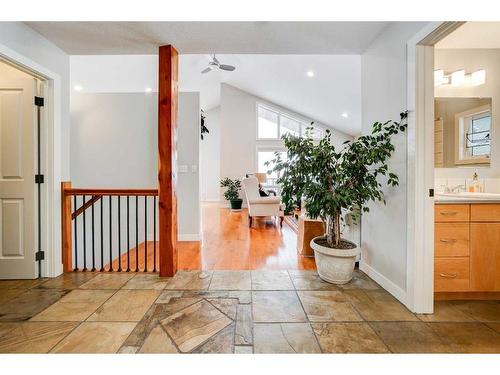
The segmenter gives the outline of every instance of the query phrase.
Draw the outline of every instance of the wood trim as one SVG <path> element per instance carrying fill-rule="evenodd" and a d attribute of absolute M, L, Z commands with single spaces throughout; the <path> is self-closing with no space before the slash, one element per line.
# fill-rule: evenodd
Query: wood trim
<path fill-rule="evenodd" d="M 72 220 L 71 195 L 67 193 L 71 188 L 71 182 L 61 182 L 61 243 L 62 257 L 63 271 L 68 272 L 72 271 L 72 230 L 71 226 Z"/>
<path fill-rule="evenodd" d="M 500 300 L 500 292 L 437 292 L 433 294 L 436 301 L 443 300 Z"/>
<path fill-rule="evenodd" d="M 158 106 L 158 157 L 159 219 L 159 246 L 160 276 L 165 277 L 174 276 L 177 270 L 177 221 L 176 178 L 174 166 L 176 162 L 176 138 L 178 95 L 178 53 L 174 47 L 169 45 L 159 47 L 159 83 Z"/>
<path fill-rule="evenodd" d="M 103 196 L 107 196 L 111 195 L 116 196 L 153 196 L 158 195 L 158 189 L 110 189 L 80 188 L 70 188 L 66 189 L 66 195 L 88 195 L 97 196 L 95 195 Z"/>

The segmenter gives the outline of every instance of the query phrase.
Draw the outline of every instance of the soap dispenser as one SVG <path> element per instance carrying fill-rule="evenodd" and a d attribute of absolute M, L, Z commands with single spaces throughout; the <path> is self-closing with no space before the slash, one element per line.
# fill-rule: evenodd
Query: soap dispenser
<path fill-rule="evenodd" d="M 473 178 L 473 180 L 470 186 L 469 187 L 469 192 L 478 193 L 480 193 L 482 189 L 481 185 L 478 180 L 478 176 L 477 173 L 474 173 Z"/>

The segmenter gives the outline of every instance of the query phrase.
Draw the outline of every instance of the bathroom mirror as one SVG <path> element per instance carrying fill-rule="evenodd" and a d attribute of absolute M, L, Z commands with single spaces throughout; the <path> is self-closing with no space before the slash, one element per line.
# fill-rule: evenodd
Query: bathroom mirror
<path fill-rule="evenodd" d="M 473 166 L 481 166 L 490 167 L 492 132 L 492 117 L 491 113 L 492 103 L 491 98 L 479 98 L 448 97 L 444 98 L 435 98 L 435 143 L 434 148 L 436 168 L 453 168 Z"/>

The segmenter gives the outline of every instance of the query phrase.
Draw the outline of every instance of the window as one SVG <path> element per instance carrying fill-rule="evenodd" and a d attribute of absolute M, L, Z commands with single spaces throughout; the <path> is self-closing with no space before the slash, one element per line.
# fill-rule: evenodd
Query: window
<path fill-rule="evenodd" d="M 468 111 L 456 114 L 455 119 L 457 132 L 456 141 L 456 147 L 455 164 L 486 164 L 490 163 L 491 144 L 491 107 L 487 105 L 471 109 Z"/>
<path fill-rule="evenodd" d="M 300 136 L 301 126 L 300 127 L 300 122 L 291 118 L 287 116 L 282 115 L 280 118 L 280 136 L 287 134 L 290 134 L 294 136 Z"/>
<path fill-rule="evenodd" d="M 279 152 L 283 161 L 286 157 L 286 152 L 281 149 L 277 148 L 276 149 L 272 149 L 258 150 L 257 155 L 257 173 L 266 173 L 269 178 L 266 185 L 272 186 L 276 186 L 276 181 L 279 176 L 276 172 L 274 172 L 267 174 L 273 167 L 273 165 L 267 166 L 266 167 L 265 163 L 274 159 L 275 159 L 275 152 Z"/>
<path fill-rule="evenodd" d="M 311 126 L 310 124 L 299 120 L 289 115 L 259 104 L 257 109 L 258 115 L 258 122 L 257 126 L 258 130 L 257 138 L 260 140 L 279 140 L 283 135 L 288 134 L 296 136 L 306 136 L 306 128 Z M 323 132 L 321 128 L 313 126 L 314 129 L 309 133 L 313 139 L 318 140 L 323 136 Z"/>
<path fill-rule="evenodd" d="M 278 130 L 279 124 L 279 115 L 278 113 L 261 106 L 258 106 L 258 139 L 279 139 L 279 134 Z"/>

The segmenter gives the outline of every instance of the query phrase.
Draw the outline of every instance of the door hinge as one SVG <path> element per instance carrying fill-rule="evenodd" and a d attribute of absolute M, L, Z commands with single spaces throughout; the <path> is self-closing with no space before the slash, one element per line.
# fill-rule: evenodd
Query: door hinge
<path fill-rule="evenodd" d="M 36 261 L 44 260 L 44 251 L 39 251 L 35 253 L 35 257 Z"/>
<path fill-rule="evenodd" d="M 43 184 L 44 182 L 44 175 L 42 174 L 36 174 L 35 177 L 35 183 L 38 184 Z"/>
<path fill-rule="evenodd" d="M 429 189 L 429 197 L 434 197 L 434 189 Z"/>
<path fill-rule="evenodd" d="M 44 106 L 44 98 L 42 97 L 35 96 L 34 98 L 34 102 L 35 106 L 42 107 Z"/>

